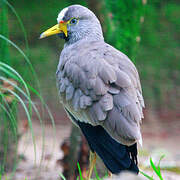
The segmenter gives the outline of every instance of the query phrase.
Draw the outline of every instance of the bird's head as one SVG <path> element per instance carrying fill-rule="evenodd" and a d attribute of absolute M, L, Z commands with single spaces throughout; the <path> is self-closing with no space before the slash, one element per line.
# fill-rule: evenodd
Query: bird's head
<path fill-rule="evenodd" d="M 57 24 L 40 35 L 40 39 L 46 37 L 56 34 L 57 34 L 62 38 L 66 40 L 66 43 L 71 44 L 85 38 L 87 39 L 94 40 L 99 40 L 103 39 L 103 36 L 101 26 L 99 21 L 93 12 L 91 11 L 87 8 L 80 5 L 73 5 L 63 9 L 59 14 L 57 20 Z"/>

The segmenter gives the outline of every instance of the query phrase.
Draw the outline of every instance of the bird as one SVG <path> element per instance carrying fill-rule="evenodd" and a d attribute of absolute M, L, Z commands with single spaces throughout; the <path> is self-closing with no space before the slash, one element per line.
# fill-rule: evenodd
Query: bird
<path fill-rule="evenodd" d="M 94 13 L 86 7 L 79 5 L 71 5 L 61 10 L 57 18 L 57 24 L 40 34 L 40 39 L 57 34 L 60 38 L 65 40 L 64 47 L 61 52 L 56 74 L 57 84 L 60 100 L 68 116 L 73 123 L 80 128 L 86 139 L 90 148 L 90 164 L 86 179 L 91 179 L 92 172 L 96 162 L 97 155 L 101 158 L 108 170 L 113 174 L 118 174 L 125 170 L 138 174 L 139 171 L 137 157 L 137 143 L 142 144 L 141 126 L 143 115 L 144 102 L 140 80 L 138 72 L 132 61 L 124 54 L 112 46 L 105 42 L 100 22 Z"/>

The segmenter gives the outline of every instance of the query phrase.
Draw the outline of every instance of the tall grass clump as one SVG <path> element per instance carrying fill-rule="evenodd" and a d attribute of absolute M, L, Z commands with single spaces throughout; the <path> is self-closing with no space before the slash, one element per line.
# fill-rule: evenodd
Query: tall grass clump
<path fill-rule="evenodd" d="M 160 159 L 157 165 L 155 165 L 151 157 L 150 160 L 150 165 L 153 170 L 159 179 L 160 180 L 164 180 L 162 176 L 160 164 L 161 160 L 166 156 L 164 155 L 163 154 L 160 158 Z M 150 180 L 155 180 L 153 176 L 149 176 L 149 175 L 141 171 L 139 172 L 145 177 Z"/>
<path fill-rule="evenodd" d="M 1 174 L 6 171 L 11 171 L 15 168 L 17 160 L 17 156 L 18 134 L 18 123 L 17 112 L 18 108 L 17 107 L 18 103 L 21 105 L 25 112 L 27 117 L 32 134 L 33 139 L 34 139 L 31 119 L 32 111 L 32 101 L 31 101 L 29 89 L 28 90 L 27 85 L 20 75 L 12 68 L 8 65 L 0 61 L 0 100 L 0 134 L 0 145 L 1 149 L 0 154 Z M 26 99 L 27 99 L 29 106 L 27 107 L 22 96 Z"/>
<path fill-rule="evenodd" d="M 21 28 L 24 33 L 26 48 L 28 51 L 28 46 L 26 32 L 21 20 L 15 10 L 8 1 L 4 0 L 0 0 L 0 176 L 7 171 L 15 172 L 18 160 L 19 162 L 17 151 L 18 142 L 19 138 L 18 127 L 18 109 L 20 108 L 24 110 L 29 127 L 31 133 L 34 146 L 34 152 L 36 157 L 36 147 L 32 124 L 32 112 L 34 112 L 39 120 L 42 126 L 42 133 L 44 136 L 44 129 L 42 120 L 42 116 L 33 102 L 31 96 L 32 92 L 40 101 L 43 109 L 46 109 L 46 111 L 52 121 L 55 130 L 53 118 L 50 111 L 47 106 L 38 90 L 38 91 L 29 84 L 24 80 L 23 75 L 20 75 L 11 65 L 11 58 L 10 54 L 9 45 L 13 46 L 21 55 L 24 59 L 28 65 L 27 68 L 29 68 L 33 77 L 36 81 L 39 88 L 39 82 L 33 67 L 27 55 L 13 42 L 9 39 L 8 32 L 8 21 L 7 17 L 8 11 L 8 7 L 16 16 Z M 44 138 L 43 143 L 44 145 Z"/>
<path fill-rule="evenodd" d="M 7 74 L 0 70 L 0 123 L 0 170 L 1 174 L 4 170 L 12 169 L 13 163 L 14 162 L 16 158 L 15 154 L 18 154 L 16 153 L 17 145 L 17 121 L 16 123 L 17 117 L 17 103 L 14 99 L 14 96 L 8 91 L 12 91 L 14 90 L 13 86 L 10 86 L 5 79 L 6 77 L 7 79 Z M 8 38 L 8 30 L 7 11 L 7 7 L 3 0 L 0 0 L 0 35 L 4 36 L 4 37 Z M 0 60 L 1 62 L 5 62 L 10 65 L 11 64 L 10 59 L 9 51 L 8 42 L 1 39 L 0 40 Z"/>

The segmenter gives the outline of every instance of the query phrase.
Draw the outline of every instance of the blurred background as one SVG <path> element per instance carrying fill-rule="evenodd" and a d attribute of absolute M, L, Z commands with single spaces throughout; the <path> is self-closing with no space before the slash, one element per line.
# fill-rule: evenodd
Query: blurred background
<path fill-rule="evenodd" d="M 37 145 L 36 156 L 37 165 L 42 160 L 46 167 L 41 174 L 42 179 L 57 179 L 67 160 L 60 160 L 66 152 L 73 140 L 68 137 L 74 133 L 79 137 L 81 137 L 75 128 L 72 133 L 70 123 L 58 99 L 55 75 L 60 53 L 63 47 L 64 42 L 56 36 L 41 40 L 39 40 L 40 33 L 57 23 L 56 20 L 58 14 L 63 8 L 73 4 L 80 4 L 89 8 L 97 15 L 101 22 L 103 29 L 105 41 L 117 48 L 127 55 L 135 64 L 138 70 L 140 76 L 146 107 L 144 111 L 145 117 L 143 121 L 142 128 L 144 143 L 143 147 L 139 149 L 140 166 L 149 172 L 148 165 L 150 156 L 154 157 L 155 162 L 159 158 L 161 154 L 167 154 L 162 164 L 165 170 L 164 172 L 167 179 L 177 175 L 176 179 L 180 178 L 180 151 L 179 153 L 180 145 L 179 141 L 180 135 L 180 31 L 180 0 L 137 0 L 133 1 L 127 0 L 56 0 L 47 1 L 41 0 L 23 1 L 25 0 L 8 1 L 16 11 L 24 26 L 26 33 L 24 34 L 21 28 L 16 15 L 13 12 L 11 6 L 3 5 L 4 0 L 1 0 L 0 19 L 0 33 L 7 37 L 19 47 L 26 54 L 33 66 L 38 78 L 39 84 L 32 74 L 28 64 L 18 50 L 0 38 L 0 52 L 3 46 L 8 46 L 8 57 L 2 56 L 0 60 L 14 68 L 22 76 L 25 81 L 36 89 L 40 87 L 40 91 L 52 114 L 56 125 L 56 140 L 53 135 L 54 131 L 51 120 L 47 114 L 43 115 L 44 130 L 41 134 L 42 127 L 36 116 L 32 116 L 32 122 Z M 26 116 L 23 109 L 17 107 L 17 113 L 18 125 L 21 136 L 18 146 L 18 153 L 22 158 L 17 168 L 18 170 L 13 177 L 19 178 L 26 177 L 30 179 L 34 179 L 36 169 L 33 163 L 35 158 L 34 147 L 31 139 Z M 32 99 L 36 106 L 40 110 L 40 100 L 32 92 Z M 77 138 L 75 141 L 81 145 L 86 142 Z M 24 38 L 27 34 L 28 48 Z M 6 30 L 3 31 L 5 24 L 7 24 Z M 72 155 L 77 160 L 78 155 Z M 78 148 L 77 153 L 83 149 Z M 86 150 L 82 152 L 86 154 Z"/>

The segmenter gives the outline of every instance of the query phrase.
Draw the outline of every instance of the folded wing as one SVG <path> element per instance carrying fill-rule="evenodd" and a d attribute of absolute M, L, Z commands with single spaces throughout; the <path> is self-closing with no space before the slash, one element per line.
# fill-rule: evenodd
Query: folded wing
<path fill-rule="evenodd" d="M 68 55 L 66 52 L 62 53 L 57 72 L 57 82 L 61 100 L 64 105 L 73 115 L 79 121 L 88 123 L 95 126 L 99 125 L 103 126 L 112 137 L 119 142 L 126 145 L 130 145 L 141 139 L 140 126 L 141 119 L 143 118 L 142 108 L 144 107 L 144 103 L 138 74 L 136 69 L 132 62 L 125 55 L 104 42 L 99 42 L 92 45 L 88 45 L 82 48 L 81 54 L 76 54 L 77 50 L 73 49 Z M 81 48 L 77 46 L 76 48 Z"/>

